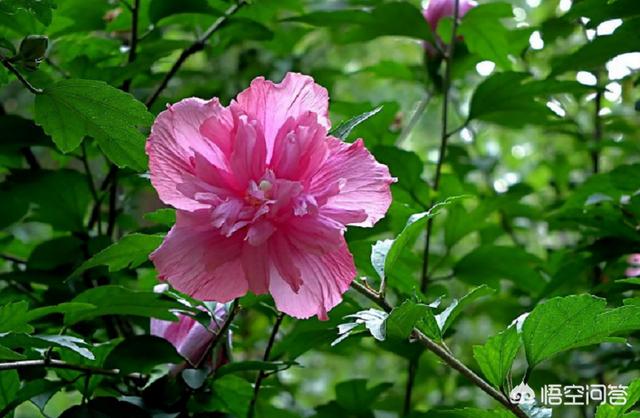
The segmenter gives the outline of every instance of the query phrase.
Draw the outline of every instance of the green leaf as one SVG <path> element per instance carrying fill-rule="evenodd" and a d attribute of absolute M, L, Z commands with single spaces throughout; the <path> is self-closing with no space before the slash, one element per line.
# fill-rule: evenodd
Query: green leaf
<path fill-rule="evenodd" d="M 333 28 L 332 34 L 338 42 L 345 43 L 367 41 L 382 36 L 403 36 L 425 40 L 433 40 L 433 36 L 420 10 L 408 2 L 391 2 L 379 4 L 367 10 L 359 9 L 343 9 L 328 11 L 319 11 L 296 17 L 286 19 L 286 21 L 305 23 L 310 25 Z"/>
<path fill-rule="evenodd" d="M 392 310 L 385 322 L 387 336 L 391 338 L 404 339 L 408 338 L 418 322 L 428 315 L 434 316 L 431 312 L 431 307 L 427 305 L 414 302 L 415 301 L 408 300 Z"/>
<path fill-rule="evenodd" d="M 488 339 L 484 345 L 478 345 L 473 347 L 473 355 L 484 375 L 491 384 L 498 388 L 502 388 L 504 383 L 522 343 L 519 335 L 515 326 L 511 326 L 500 333 Z"/>
<path fill-rule="evenodd" d="M 165 17 L 177 14 L 190 13 L 194 13 L 211 14 L 215 15 L 219 14 L 216 10 L 211 7 L 206 0 L 183 0 L 178 3 L 172 0 L 152 0 L 149 6 L 149 18 L 152 23 L 157 23 Z"/>
<path fill-rule="evenodd" d="M 362 326 L 367 329 L 376 340 L 380 341 L 384 341 L 386 337 L 386 332 L 385 321 L 388 316 L 386 312 L 371 308 L 350 315 L 346 315 L 345 318 L 354 318 L 354 321 L 337 325 L 339 337 L 333 341 L 331 345 L 333 346 L 339 343 L 348 337 L 358 328 Z"/>
<path fill-rule="evenodd" d="M 95 358 L 94 354 L 90 350 L 82 345 L 90 345 L 80 338 L 72 336 L 66 335 L 41 335 L 34 338 L 38 338 L 52 344 L 69 349 L 85 358 L 90 360 L 94 360 Z"/>
<path fill-rule="evenodd" d="M 78 311 L 84 311 L 89 310 L 95 308 L 95 306 L 91 304 L 86 303 L 70 302 L 64 302 L 56 305 L 41 307 L 29 310 L 26 316 L 26 321 L 28 322 L 36 320 L 48 315 L 53 314 L 61 314 L 72 313 Z"/>
<path fill-rule="evenodd" d="M 35 107 L 35 120 L 53 139 L 59 149 L 65 153 L 73 150 L 79 146 L 84 136 L 93 136 L 109 159 L 120 167 L 128 167 L 142 172 L 146 167 L 146 157 L 144 153 L 144 137 L 136 127 L 147 126 L 152 122 L 153 118 L 144 105 L 131 96 L 101 81 L 73 79 L 59 81 L 36 96 Z"/>
<path fill-rule="evenodd" d="M 471 284 L 488 283 L 495 287 L 499 287 L 499 280 L 504 279 L 512 281 L 517 287 L 533 295 L 539 295 L 547 283 L 538 270 L 542 261 L 520 247 L 487 245 L 475 249 L 459 260 L 454 269 L 455 274 L 459 279 Z"/>
<path fill-rule="evenodd" d="M 14 351 L 4 346 L 0 345 L 0 360 L 8 361 L 11 360 L 20 360 L 25 358 L 25 356 Z"/>
<path fill-rule="evenodd" d="M 499 19 L 513 17 L 512 7 L 510 4 L 498 2 L 498 3 L 483 4 L 470 9 L 463 17 L 457 32 L 464 37 L 464 40 L 469 50 L 484 59 L 493 61 L 499 66 L 505 69 L 511 69 L 511 64 L 508 58 L 510 50 L 508 32 Z"/>
<path fill-rule="evenodd" d="M 151 414 L 141 407 L 129 402 L 112 397 L 96 397 L 83 404 L 72 406 L 61 414 L 59 418 L 85 418 L 89 417 L 102 418 L 128 417 L 135 418 L 151 418 Z"/>
<path fill-rule="evenodd" d="M 89 289 L 74 298 L 72 302 L 88 303 L 95 306 L 95 308 L 67 313 L 64 318 L 65 325 L 69 326 L 81 321 L 87 320 L 98 316 L 111 315 L 129 315 L 149 317 L 172 321 L 177 320 L 171 310 L 187 311 L 187 307 L 177 302 L 161 299 L 159 294 L 151 292 L 136 292 L 120 286 L 109 285 Z"/>
<path fill-rule="evenodd" d="M 346 141 L 346 139 L 354 128 L 360 124 L 376 114 L 381 110 L 382 110 L 383 106 L 378 106 L 372 110 L 354 117 L 346 121 L 340 123 L 337 127 L 332 129 L 328 134 L 341 139 Z"/>
<path fill-rule="evenodd" d="M 231 362 L 222 366 L 215 371 L 215 373 L 218 378 L 228 374 L 232 374 L 240 372 L 251 371 L 277 372 L 285 370 L 295 365 L 299 365 L 299 363 L 292 361 L 237 361 Z"/>
<path fill-rule="evenodd" d="M 66 386 L 68 382 L 60 381 L 53 381 L 42 379 L 36 379 L 38 380 L 27 381 L 24 384 L 16 394 L 14 399 L 5 408 L 5 410 L 15 408 L 24 402 L 31 400 L 42 410 L 51 396 Z"/>
<path fill-rule="evenodd" d="M 12 302 L 0 307 L 0 334 L 10 332 L 18 333 L 23 332 L 29 333 L 33 331 L 33 328 L 27 324 L 28 320 L 28 311 L 29 307 L 27 301 L 20 301 L 18 302 Z"/>
<path fill-rule="evenodd" d="M 18 374 L 16 370 L 7 370 L 3 371 L 0 371 L 0 410 L 4 409 L 8 405 L 13 401 L 20 388 L 20 380 Z"/>
<path fill-rule="evenodd" d="M 459 300 L 453 299 L 452 303 L 443 311 L 435 316 L 437 322 L 440 328 L 442 335 L 444 335 L 464 309 L 477 299 L 494 293 L 495 290 L 485 285 L 482 285 L 473 289 Z"/>
<path fill-rule="evenodd" d="M 538 305 L 534 309 L 527 317 L 523 324 L 522 335 L 526 354 L 530 369 L 534 367 L 541 362 L 565 350 L 599 343 L 604 341 L 613 334 L 640 329 L 640 305 L 629 305 L 610 310 L 606 310 L 606 300 L 586 294 L 554 298 Z"/>
<path fill-rule="evenodd" d="M 28 219 L 49 224 L 56 230 L 75 231 L 84 231 L 84 222 L 91 196 L 86 177 L 76 171 L 63 169 L 54 171 L 46 170 L 14 171 L 5 183 L 6 192 L 10 199 L 23 208 L 32 207 Z"/>
<path fill-rule="evenodd" d="M 101 251 L 85 262 L 77 269 L 73 273 L 70 278 L 77 277 L 85 271 L 98 266 L 108 266 L 110 272 L 118 271 L 127 268 L 135 268 L 147 261 L 150 253 L 154 250 L 162 243 L 163 237 L 159 235 L 149 235 L 134 233 L 124 237 L 117 242 Z"/>
<path fill-rule="evenodd" d="M 556 115 L 546 106 L 549 96 L 560 93 L 572 93 L 576 94 L 585 93 L 593 89 L 573 81 L 562 81 L 550 79 L 542 80 L 530 80 L 529 73 L 507 72 L 494 74 L 482 82 L 476 89 L 472 96 L 468 120 L 478 119 L 510 127 L 521 127 L 528 124 L 547 124 L 557 119 Z"/>
<path fill-rule="evenodd" d="M 3 13 L 13 15 L 20 9 L 24 10 L 33 15 L 44 25 L 47 26 L 51 23 L 52 17 L 52 9 L 56 9 L 56 3 L 52 0 L 3 0 L 0 4 L 0 13 Z"/>
<path fill-rule="evenodd" d="M 104 363 L 104 367 L 108 368 L 119 369 L 123 373 L 129 373 L 138 372 L 147 374 L 152 372 L 157 365 L 168 364 L 178 364 L 183 361 L 182 357 L 178 354 L 174 346 L 165 339 L 159 337 L 148 335 L 141 335 L 127 338 L 116 346 L 107 356 Z"/>
<path fill-rule="evenodd" d="M 622 418 L 626 416 L 625 413 L 637 403 L 640 399 L 640 379 L 637 379 L 629 385 L 626 391 L 626 401 L 624 405 L 600 404 L 597 409 L 595 418 Z"/>
<path fill-rule="evenodd" d="M 336 402 L 342 407 L 348 411 L 356 414 L 366 412 L 371 410 L 373 404 L 381 394 L 393 386 L 393 383 L 381 383 L 370 388 L 367 388 L 367 379 L 354 379 L 338 383 L 335 388 L 336 398 Z"/>
<path fill-rule="evenodd" d="M 219 406 L 221 412 L 227 412 L 239 417 L 245 417 L 248 411 L 249 403 L 252 397 L 253 391 L 252 385 L 242 378 L 232 375 L 225 375 L 225 376 L 215 379 L 212 386 L 213 390 L 213 396 L 214 400 Z"/>
<path fill-rule="evenodd" d="M 175 209 L 163 208 L 145 214 L 144 219 L 148 220 L 148 221 L 169 226 L 173 226 L 176 221 L 176 213 Z"/>
<path fill-rule="evenodd" d="M 409 250 L 411 245 L 413 245 L 420 234 L 424 230 L 429 219 L 435 216 L 443 209 L 460 200 L 469 197 L 465 195 L 462 196 L 453 196 L 435 204 L 429 211 L 414 214 L 410 216 L 404 228 L 391 244 L 387 243 L 383 245 L 379 245 L 377 249 L 376 262 L 379 269 L 384 258 L 384 272 L 388 275 L 402 252 Z M 382 250 L 388 250 L 385 255 Z"/>
<path fill-rule="evenodd" d="M 589 70 L 596 69 L 602 66 L 613 57 L 626 53 L 638 51 L 638 44 L 640 44 L 640 18 L 625 21 L 612 35 L 599 36 L 581 47 L 571 54 L 558 56 L 552 63 L 552 71 L 551 76 L 574 70 Z"/>

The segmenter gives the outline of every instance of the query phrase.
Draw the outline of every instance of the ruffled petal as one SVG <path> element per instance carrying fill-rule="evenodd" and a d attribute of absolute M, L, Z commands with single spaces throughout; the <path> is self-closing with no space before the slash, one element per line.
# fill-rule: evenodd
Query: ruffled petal
<path fill-rule="evenodd" d="M 396 180 L 390 176 L 388 167 L 377 162 L 360 139 L 352 144 L 347 144 L 335 138 L 330 137 L 328 142 L 329 146 L 329 155 L 324 163 L 311 180 L 310 191 L 315 197 L 328 214 L 332 213 L 335 220 L 351 220 L 350 225 L 370 227 L 383 217 L 391 204 L 390 184 Z M 352 221 L 362 217 L 362 210 L 366 215 L 366 219 L 354 222 Z"/>
<path fill-rule="evenodd" d="M 149 164 L 151 176 L 151 181 L 162 201 L 179 209 L 191 211 L 208 207 L 208 205 L 197 201 L 191 196 L 187 196 L 179 189 L 181 184 L 195 183 L 194 155 L 199 154 L 212 164 L 224 167 L 224 156 L 217 144 L 211 139 L 204 136 L 200 133 L 200 127 L 204 121 L 214 116 L 229 113 L 228 109 L 222 107 L 217 99 L 206 101 L 195 98 L 189 98 L 181 101 L 160 113 L 153 124 L 149 138 L 146 145 L 146 151 L 149 156 Z"/>
<path fill-rule="evenodd" d="M 277 268 L 273 267 L 271 271 L 271 279 L 269 289 L 279 310 L 294 317 L 304 319 L 316 315 L 323 320 L 328 319 L 327 312 L 340 303 L 343 294 L 349 287 L 356 274 L 355 265 L 344 240 L 342 244 L 332 252 L 322 255 L 307 253 L 290 246 L 288 253 L 291 257 L 289 262 L 294 264 L 299 271 L 303 282 L 296 293 Z"/>
<path fill-rule="evenodd" d="M 307 112 L 297 119 L 289 118 L 280 129 L 275 140 L 273 154 L 270 162 L 270 166 L 278 178 L 294 180 L 303 180 L 315 173 L 326 157 L 328 150 L 326 139 L 327 130 L 323 125 L 319 124 L 315 113 Z"/>
<path fill-rule="evenodd" d="M 317 114 L 319 124 L 323 126 L 328 130 L 330 126 L 328 115 L 329 96 L 326 89 L 316 84 L 311 77 L 297 73 L 287 73 L 281 83 L 276 84 L 261 77 L 254 79 L 249 88 L 240 93 L 231 107 L 236 106 L 252 118 L 257 119 L 264 130 L 264 134 L 267 142 L 268 158 L 272 154 L 274 142 L 279 130 L 290 117 L 296 119 L 308 111 Z"/>
<path fill-rule="evenodd" d="M 226 237 L 211 225 L 211 213 L 206 210 L 192 212 L 177 211 L 177 221 L 159 248 L 152 253 L 150 257 L 159 273 L 160 278 L 167 281 L 178 290 L 200 300 L 213 300 L 219 302 L 227 302 L 246 293 L 248 286 L 240 260 L 242 238 L 236 236 Z"/>

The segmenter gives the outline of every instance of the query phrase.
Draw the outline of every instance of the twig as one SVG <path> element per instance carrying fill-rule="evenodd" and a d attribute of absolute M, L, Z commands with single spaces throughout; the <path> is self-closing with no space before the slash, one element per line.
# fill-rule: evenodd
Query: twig
<path fill-rule="evenodd" d="M 9 59 L 1 55 L 0 56 L 0 62 L 11 72 L 15 75 L 18 79 L 31 93 L 36 94 L 42 94 L 43 90 L 35 87 L 29 82 L 9 60 Z"/>
<path fill-rule="evenodd" d="M 87 177 L 87 181 L 89 186 L 90 192 L 94 200 L 94 204 L 99 205 L 100 203 L 100 199 L 94 183 L 94 177 L 88 161 L 85 142 L 83 141 L 81 144 L 81 160 Z M 97 222 L 98 230 L 98 234 L 101 235 L 101 229 L 100 214 L 99 211 L 97 215 L 98 217 Z"/>
<path fill-rule="evenodd" d="M 35 368 L 44 367 L 48 368 L 74 370 L 79 372 L 110 376 L 119 376 L 128 378 L 139 383 L 143 383 L 147 380 L 147 376 L 138 373 L 123 374 L 119 369 L 108 369 L 78 364 L 69 363 L 61 360 L 51 359 L 39 359 L 37 360 L 26 360 L 11 362 L 4 362 L 0 363 L 0 371 L 5 370 Z"/>
<path fill-rule="evenodd" d="M 409 361 L 407 384 L 406 384 L 402 415 L 403 417 L 408 416 L 411 410 L 412 392 L 415 381 L 418 365 L 417 361 Z"/>
<path fill-rule="evenodd" d="M 448 128 L 448 117 L 449 93 L 451 82 L 451 72 L 452 62 L 455 50 L 456 36 L 458 24 L 459 8 L 459 0 L 454 0 L 453 21 L 451 37 L 445 56 L 445 73 L 443 83 L 443 93 L 440 147 L 432 187 L 433 191 L 437 193 L 439 189 L 442 169 L 446 155 L 447 142 L 449 137 Z M 433 227 L 433 216 L 427 220 L 425 243 L 423 254 L 420 287 L 422 293 L 426 292 L 429 280 L 429 266 L 431 242 Z M 409 361 L 408 370 L 408 380 L 406 386 L 405 401 L 404 408 L 410 408 L 412 392 L 414 385 L 414 380 L 418 369 L 419 355 Z"/>
<path fill-rule="evenodd" d="M 98 203 L 94 204 L 91 215 L 89 220 L 87 229 L 91 230 L 100 217 L 100 206 L 102 202 L 103 197 L 99 195 L 99 199 Z M 113 165 L 110 168 L 110 170 L 103 180 L 101 184 L 99 189 L 101 193 L 105 191 L 111 182 L 111 178 L 115 175 L 115 171 L 117 170 L 117 166 Z"/>
<path fill-rule="evenodd" d="M 208 351 L 213 350 L 226 334 L 233 320 L 238 312 L 240 308 L 238 299 L 235 299 L 233 302 L 228 314 L 224 322 L 208 348 Z"/>
<path fill-rule="evenodd" d="M 436 166 L 432 189 L 436 192 L 439 190 L 442 168 L 446 155 L 447 140 L 449 136 L 447 131 L 448 127 L 448 111 L 449 93 L 451 82 L 451 72 L 452 62 L 455 50 L 456 36 L 458 24 L 459 8 L 459 0 L 455 0 L 454 5 L 453 24 L 451 36 L 445 59 L 445 76 L 443 82 L 443 97 L 441 129 L 441 137 L 438 160 Z M 420 290 L 424 293 L 427 288 L 429 277 L 429 258 L 432 228 L 433 228 L 433 218 L 430 218 L 427 223 L 426 240 L 424 250 Z"/>
<path fill-rule="evenodd" d="M 430 91 L 426 91 L 425 95 L 418 103 L 415 109 L 408 122 L 402 130 L 398 137 L 396 141 L 396 145 L 400 145 L 410 134 L 420 119 L 432 97 L 432 93 Z"/>
<path fill-rule="evenodd" d="M 461 374 L 480 389 L 499 402 L 519 418 L 527 418 L 527 415 L 518 406 L 514 404 L 503 394 L 492 386 L 470 369 L 444 348 L 432 340 L 417 329 L 412 330 L 412 337 L 418 341 L 452 368 Z M 380 295 L 355 280 L 351 285 L 354 289 L 375 303 L 388 313 L 392 310 L 392 306 L 387 303 Z"/>
<path fill-rule="evenodd" d="M 278 333 L 280 326 L 284 317 L 284 314 L 279 312 L 277 316 L 270 335 L 262 360 L 266 362 L 269 361 L 271 351 L 273 347 L 277 333 Z M 262 382 L 266 376 L 266 373 L 262 370 L 260 370 L 254 384 L 254 389 L 252 399 L 251 399 L 247 415 L 247 418 L 253 418 L 255 412 L 255 408 L 259 393 Z"/>
<path fill-rule="evenodd" d="M 117 201 L 118 179 L 118 168 L 114 163 L 111 167 L 112 177 L 110 184 L 109 193 L 109 208 L 108 212 L 107 233 L 107 237 L 112 237 L 115 229 L 116 220 L 117 216 Z"/>
<path fill-rule="evenodd" d="M 134 62 L 136 58 L 137 51 L 138 37 L 138 24 L 139 18 L 140 0 L 134 0 L 134 4 L 130 9 L 132 16 L 132 24 L 130 41 L 129 46 L 128 65 Z M 132 82 L 132 78 L 128 78 L 122 83 L 121 90 L 129 92 Z"/>
<path fill-rule="evenodd" d="M 223 15 L 219 18 L 206 30 L 204 34 L 196 39 L 192 44 L 185 48 L 163 79 L 153 92 L 145 102 L 145 103 L 149 109 L 157 99 L 162 91 L 166 88 L 169 82 L 178 71 L 184 62 L 192 55 L 204 49 L 206 43 L 211 36 L 225 24 L 230 17 L 246 4 L 246 0 L 241 0 L 228 8 Z"/>
<path fill-rule="evenodd" d="M 598 174 L 600 170 L 600 152 L 599 147 L 603 136 L 602 121 L 600 114 L 602 103 L 602 90 L 599 85 L 599 74 L 596 72 L 596 78 L 597 82 L 596 87 L 597 88 L 594 103 L 594 127 L 593 138 L 594 142 L 592 152 L 591 150 L 592 168 L 593 174 Z"/>

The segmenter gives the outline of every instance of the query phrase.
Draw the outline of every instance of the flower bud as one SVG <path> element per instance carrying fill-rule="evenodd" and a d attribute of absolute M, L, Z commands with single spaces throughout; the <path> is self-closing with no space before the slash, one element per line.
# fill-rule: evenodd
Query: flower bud
<path fill-rule="evenodd" d="M 174 322 L 155 319 L 151 320 L 150 330 L 152 335 L 163 338 L 170 342 L 176 349 L 179 354 L 193 367 L 198 367 L 207 356 L 210 346 L 221 327 L 227 315 L 227 311 L 224 304 L 218 304 L 213 311 L 213 317 L 207 329 L 195 319 L 189 316 L 177 313 L 176 314 L 179 318 L 179 322 Z M 209 367 L 214 368 L 220 365 L 217 360 L 214 364 L 213 360 Z M 201 310 L 206 311 L 203 307 Z"/>

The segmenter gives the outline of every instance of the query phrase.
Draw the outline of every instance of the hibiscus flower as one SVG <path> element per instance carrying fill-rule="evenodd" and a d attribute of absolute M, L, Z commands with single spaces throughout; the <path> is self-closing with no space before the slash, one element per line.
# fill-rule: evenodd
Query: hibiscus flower
<path fill-rule="evenodd" d="M 154 122 L 146 147 L 149 158 L 151 181 L 163 202 L 177 208 L 177 221 L 161 245 L 151 256 L 161 278 L 178 290 L 198 299 L 225 302 L 243 295 L 249 290 L 257 294 L 270 293 L 280 311 L 299 318 L 318 317 L 326 320 L 328 311 L 339 303 L 357 273 L 343 235 L 347 225 L 371 227 L 384 216 L 391 202 L 390 185 L 394 180 L 386 166 L 378 163 L 365 147 L 361 139 L 349 144 L 329 135 L 328 92 L 310 77 L 290 72 L 278 85 L 259 76 L 225 108 L 217 98 L 207 101 L 190 97 L 168 107 Z"/>

